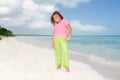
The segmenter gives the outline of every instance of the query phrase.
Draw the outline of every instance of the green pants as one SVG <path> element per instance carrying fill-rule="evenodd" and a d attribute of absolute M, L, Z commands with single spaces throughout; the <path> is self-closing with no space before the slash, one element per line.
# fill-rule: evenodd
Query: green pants
<path fill-rule="evenodd" d="M 54 42 L 55 56 L 55 64 L 58 66 L 62 66 L 66 68 L 70 67 L 69 66 L 69 63 L 68 58 L 69 60 L 68 55 L 67 43 L 68 42 L 64 41 L 65 36 L 57 36 L 54 38 Z"/>

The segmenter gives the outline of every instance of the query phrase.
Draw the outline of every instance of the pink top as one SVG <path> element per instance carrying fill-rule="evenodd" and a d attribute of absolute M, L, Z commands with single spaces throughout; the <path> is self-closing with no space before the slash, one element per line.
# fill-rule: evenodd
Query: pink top
<path fill-rule="evenodd" d="M 54 36 L 67 36 L 67 29 L 66 25 L 70 24 L 68 22 L 68 20 L 67 22 L 64 18 L 60 23 L 54 25 Z"/>

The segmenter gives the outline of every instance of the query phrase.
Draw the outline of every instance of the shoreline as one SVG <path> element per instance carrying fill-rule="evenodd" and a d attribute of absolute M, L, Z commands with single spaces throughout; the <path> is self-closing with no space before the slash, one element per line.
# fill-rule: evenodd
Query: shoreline
<path fill-rule="evenodd" d="M 117 37 L 118 39 L 114 40 L 113 40 L 111 36 L 110 40 L 108 39 L 110 38 L 105 38 L 105 40 L 97 40 L 100 38 L 96 38 L 96 40 L 97 42 L 95 42 L 91 41 L 91 38 L 89 37 L 84 36 L 84 37 L 78 36 L 80 37 L 74 37 L 74 35 L 70 41 L 68 41 L 68 46 L 69 50 L 73 52 L 73 53 L 77 53 L 81 55 L 84 54 L 82 55 L 87 56 L 91 58 L 102 60 L 106 62 L 108 62 L 108 61 L 113 63 L 114 61 L 117 65 L 117 63 L 120 63 L 119 52 L 119 50 L 118 50 L 120 46 L 118 46 L 119 43 L 119 38 Z M 40 37 L 32 36 L 23 36 L 25 37 L 20 36 L 16 36 L 17 40 L 18 40 L 28 43 L 32 44 L 32 45 L 51 48 L 51 37 L 49 36 L 45 37 L 47 36 L 38 36 Z M 87 41 L 83 40 L 86 38 L 90 40 L 86 40 Z M 106 41 L 110 41 L 109 42 L 110 43 L 106 43 Z M 114 44 L 113 42 L 118 43 L 118 44 Z M 108 47 L 111 46 L 113 45 L 113 50 L 112 47 Z M 79 45 L 75 44 L 77 43 L 81 45 Z M 78 42 L 78 40 L 80 41 L 82 42 Z M 99 44 L 100 42 L 102 44 Z M 81 39 L 79 38 L 81 37 Z M 76 39 L 76 43 L 75 41 Z M 99 43 L 97 44 L 95 43 Z"/>
<path fill-rule="evenodd" d="M 5 38 L 0 41 L 0 52 L 1 50 L 0 56 L 1 58 L 0 63 L 1 61 L 0 68 L 1 80 L 36 80 L 50 80 L 48 79 L 52 78 L 52 80 L 79 80 L 109 80 L 111 79 L 107 79 L 102 76 L 87 64 L 83 62 L 80 62 L 73 60 L 70 59 L 70 67 L 71 71 L 70 73 L 66 73 L 64 69 L 63 69 L 59 71 L 58 72 L 55 68 L 54 61 L 54 54 L 52 49 L 49 49 L 41 47 L 34 46 L 29 44 L 25 43 L 15 40 L 15 38 Z M 7 77 L 5 76 L 8 75 Z M 91 74 L 88 74 L 89 73 Z"/>
<path fill-rule="evenodd" d="M 95 59 L 93 57 L 95 56 L 91 56 L 89 57 L 87 56 L 82 54 L 78 54 L 78 53 L 73 51 L 69 51 L 70 57 L 70 59 L 80 62 L 86 63 L 87 64 L 99 73 L 103 76 L 107 78 L 109 78 L 115 80 L 119 80 L 120 78 L 119 76 L 120 72 L 120 67 L 116 66 L 113 60 L 112 62 L 110 61 L 109 63 L 109 60 L 105 60 L 108 62 L 104 62 L 104 61 L 100 59 L 98 61 L 94 61 L 97 59 L 93 60 Z M 25 41 L 18 40 L 18 41 L 29 44 L 35 46 L 42 47 L 46 48 L 51 49 L 50 46 L 48 47 L 49 46 L 37 45 L 30 43 L 28 43 Z"/>
<path fill-rule="evenodd" d="M 77 61 L 82 62 L 89 65 L 91 67 L 101 75 L 105 77 L 105 78 L 109 78 L 113 80 L 120 80 L 120 75 L 119 77 L 120 71 L 120 69 L 113 66 L 107 65 L 109 64 L 104 64 L 97 62 L 92 61 L 88 58 L 84 57 L 82 57 L 72 54 L 70 54 L 70 58 Z"/>
<path fill-rule="evenodd" d="M 106 59 L 102 58 L 102 60 L 100 57 L 91 55 L 92 56 L 87 55 L 83 55 L 85 54 L 80 52 L 80 55 L 78 52 L 70 51 L 69 49 L 70 58 L 79 62 L 83 62 L 90 65 L 90 66 L 98 72 L 103 76 L 107 78 L 110 78 L 114 80 L 119 80 L 120 78 L 119 76 L 120 72 L 120 66 L 119 68 L 120 64 L 115 61 L 113 61 Z M 45 43 L 44 45 L 45 42 L 41 41 L 44 42 L 42 44 L 38 45 L 34 44 L 35 43 L 25 42 L 28 40 L 25 41 L 20 39 L 21 42 L 30 44 L 34 46 L 42 47 L 50 49 L 52 48 L 49 46 L 48 45 L 51 45 L 50 43 L 48 44 L 48 41 L 47 43 L 46 41 L 47 45 Z M 18 38 L 17 40 L 19 40 Z"/>

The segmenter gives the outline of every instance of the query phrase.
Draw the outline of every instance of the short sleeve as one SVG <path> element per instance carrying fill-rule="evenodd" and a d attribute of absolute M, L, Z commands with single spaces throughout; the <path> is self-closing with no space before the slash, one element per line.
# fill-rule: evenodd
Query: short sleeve
<path fill-rule="evenodd" d="M 69 22 L 68 21 L 64 19 L 63 21 L 64 21 L 65 26 L 69 24 Z"/>

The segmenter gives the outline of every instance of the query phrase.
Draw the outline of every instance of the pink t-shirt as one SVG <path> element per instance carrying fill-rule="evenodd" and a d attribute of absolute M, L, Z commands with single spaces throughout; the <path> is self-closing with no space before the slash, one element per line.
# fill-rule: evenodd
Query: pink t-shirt
<path fill-rule="evenodd" d="M 54 36 L 67 36 L 67 27 L 65 26 L 69 24 L 67 20 L 63 19 L 60 23 L 54 25 Z"/>

